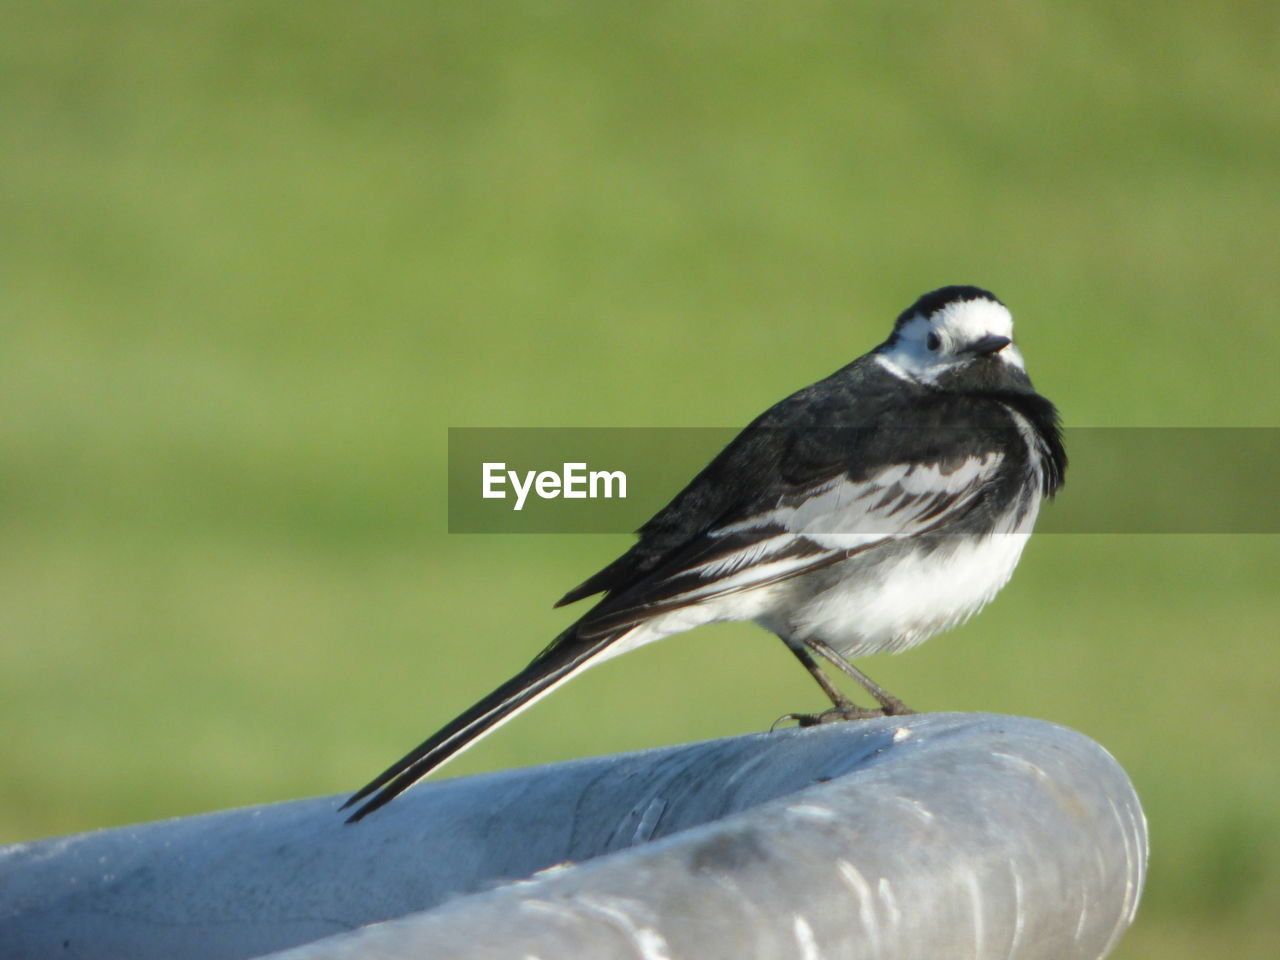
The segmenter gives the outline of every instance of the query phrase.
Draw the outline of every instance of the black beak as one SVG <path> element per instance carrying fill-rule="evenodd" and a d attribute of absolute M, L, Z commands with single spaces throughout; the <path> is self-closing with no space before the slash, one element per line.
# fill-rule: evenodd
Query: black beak
<path fill-rule="evenodd" d="M 998 335 L 987 335 L 965 347 L 963 351 L 978 356 L 985 356 L 997 353 L 1012 342 L 1010 338 Z"/>

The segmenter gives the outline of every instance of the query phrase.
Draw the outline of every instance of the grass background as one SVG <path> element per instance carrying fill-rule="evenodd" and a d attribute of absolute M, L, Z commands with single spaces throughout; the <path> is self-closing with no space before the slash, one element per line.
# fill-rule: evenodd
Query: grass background
<path fill-rule="evenodd" d="M 0 615 L 0 842 L 353 788 L 525 662 L 571 616 L 548 604 L 628 545 L 625 536 L 448 536 L 444 530 L 447 426 L 731 426 L 880 341 L 892 317 L 923 290 L 952 281 L 988 285 L 1013 307 L 1033 376 L 1074 426 L 1278 426 L 1280 91 L 1274 75 L 1280 8 L 1263 2 L 1122 4 L 701 3 L 304 4 L 7 3 L 0 41 Z M 1044 536 L 1034 539 L 1011 587 L 975 622 L 904 657 L 866 660 L 873 677 L 918 706 L 1031 714 L 1079 728 L 1112 749 L 1134 778 L 1152 823 L 1152 871 L 1143 909 L 1119 957 L 1273 957 L 1280 949 L 1279 544 L 1275 536 Z M 600 666 L 466 755 L 449 774 L 733 734 L 819 699 L 779 643 L 751 626 L 716 626 Z"/>

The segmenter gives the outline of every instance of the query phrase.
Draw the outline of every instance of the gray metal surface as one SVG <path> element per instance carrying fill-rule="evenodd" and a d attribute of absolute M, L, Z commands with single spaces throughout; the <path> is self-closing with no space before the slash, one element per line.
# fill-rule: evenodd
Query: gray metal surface
<path fill-rule="evenodd" d="M 1109 754 L 1077 732 L 1029 719 L 976 714 L 914 716 L 756 735 L 421 785 L 365 821 L 345 827 L 335 812 L 340 798 L 317 798 L 0 848 L 0 957 L 240 958 L 305 943 L 290 958 L 571 958 L 1101 957 L 1133 918 L 1146 866 L 1146 825 L 1132 786 Z M 391 916 L 401 919 L 330 937 Z"/>

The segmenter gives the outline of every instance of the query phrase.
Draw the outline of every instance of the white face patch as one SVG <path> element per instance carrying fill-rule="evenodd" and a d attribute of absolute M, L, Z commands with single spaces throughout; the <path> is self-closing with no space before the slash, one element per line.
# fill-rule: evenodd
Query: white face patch
<path fill-rule="evenodd" d="M 1013 337 L 1013 322 L 1011 314 L 1003 305 L 987 299 L 950 302 L 942 309 L 928 316 L 917 314 L 898 329 L 892 346 L 876 355 L 878 362 L 887 370 L 900 378 L 931 382 L 947 370 L 972 360 L 972 354 L 962 352 L 964 348 L 986 336 Z M 1011 343 L 995 354 L 999 360 L 1025 371 L 1022 357 L 1016 346 Z M 930 349 L 931 342 L 936 342 L 936 349 Z"/>

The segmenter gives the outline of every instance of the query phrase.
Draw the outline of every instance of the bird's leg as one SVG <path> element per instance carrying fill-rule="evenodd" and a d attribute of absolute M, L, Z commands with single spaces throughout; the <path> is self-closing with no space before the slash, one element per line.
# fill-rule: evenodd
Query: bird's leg
<path fill-rule="evenodd" d="M 806 668 L 833 703 L 832 709 L 815 714 L 787 714 L 778 720 L 795 720 L 803 727 L 838 721 L 882 716 L 886 714 L 886 710 L 866 708 L 855 704 L 840 692 L 825 674 L 809 652 L 805 645 L 793 643 L 784 639 L 787 646 Z"/>
<path fill-rule="evenodd" d="M 859 682 L 867 692 L 871 694 L 883 708 L 883 715 L 890 716 L 910 715 L 916 712 L 874 682 L 864 673 L 854 666 L 827 644 L 820 640 L 812 639 L 805 641 L 806 646 Z"/>
<path fill-rule="evenodd" d="M 835 707 L 844 709 L 856 707 L 832 682 L 826 675 L 805 647 L 788 643 L 788 647 L 806 668 L 832 702 Z"/>

